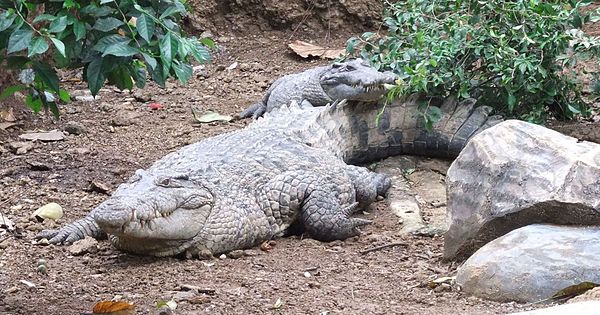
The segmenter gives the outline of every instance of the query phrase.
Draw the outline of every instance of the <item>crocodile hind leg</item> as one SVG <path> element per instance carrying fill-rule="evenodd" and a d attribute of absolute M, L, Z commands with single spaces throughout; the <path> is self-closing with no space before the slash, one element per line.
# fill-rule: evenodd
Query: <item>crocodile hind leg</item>
<path fill-rule="evenodd" d="M 391 181 L 388 175 L 373 172 L 363 167 L 348 165 L 345 169 L 346 173 L 352 180 L 356 194 L 356 199 L 359 203 L 359 208 L 365 208 L 370 204 L 375 201 L 378 196 L 384 197 L 391 185 Z"/>
<path fill-rule="evenodd" d="M 329 174 L 323 175 L 300 170 L 292 171 L 276 176 L 264 186 L 260 195 L 258 201 L 268 220 L 274 235 L 281 235 L 294 223 L 299 223 L 305 231 L 313 238 L 324 241 L 329 241 L 339 239 L 344 239 L 361 234 L 357 227 L 371 223 L 371 221 L 358 218 L 349 217 L 357 208 L 355 185 L 351 177 L 346 174 L 341 168 L 336 174 Z"/>

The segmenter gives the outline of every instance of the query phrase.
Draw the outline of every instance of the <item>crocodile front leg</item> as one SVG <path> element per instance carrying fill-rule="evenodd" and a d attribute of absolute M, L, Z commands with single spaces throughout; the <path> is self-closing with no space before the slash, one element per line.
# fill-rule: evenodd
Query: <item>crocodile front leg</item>
<path fill-rule="evenodd" d="M 45 230 L 39 233 L 35 237 L 35 239 L 48 239 L 50 244 L 70 244 L 87 236 L 99 239 L 102 238 L 106 238 L 106 234 L 102 231 L 93 218 L 93 213 L 90 213 L 85 217 L 65 226 L 58 230 Z"/>

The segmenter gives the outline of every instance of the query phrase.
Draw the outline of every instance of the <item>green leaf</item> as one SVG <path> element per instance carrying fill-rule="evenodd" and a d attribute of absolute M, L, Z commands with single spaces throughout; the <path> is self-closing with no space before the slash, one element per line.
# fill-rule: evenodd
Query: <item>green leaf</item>
<path fill-rule="evenodd" d="M 106 78 L 103 72 L 102 65 L 102 57 L 96 57 L 88 64 L 85 72 L 86 76 L 86 81 L 88 82 L 88 86 L 93 96 L 96 96 L 101 88 L 104 84 Z"/>
<path fill-rule="evenodd" d="M 57 102 L 46 102 L 45 101 L 44 106 L 50 110 L 55 118 L 55 119 L 59 119 L 60 115 L 60 112 L 56 103 Z"/>
<path fill-rule="evenodd" d="M 160 15 L 159 19 L 162 20 L 166 18 L 177 13 L 184 12 L 185 12 L 185 8 L 184 8 L 177 6 L 170 6 Z"/>
<path fill-rule="evenodd" d="M 147 64 L 149 65 L 151 69 L 155 69 L 157 65 L 157 60 L 153 57 L 146 53 L 142 53 L 142 55 Z"/>
<path fill-rule="evenodd" d="M 67 17 L 65 16 L 61 16 L 56 19 L 50 23 L 48 31 L 52 33 L 59 33 L 65 30 L 67 25 Z"/>
<path fill-rule="evenodd" d="M 35 71 L 36 75 L 46 86 L 50 88 L 50 90 L 58 94 L 60 90 L 59 87 L 59 79 L 55 71 L 51 66 L 46 63 L 38 62 L 33 62 L 33 70 Z"/>
<path fill-rule="evenodd" d="M 65 51 L 65 47 L 64 43 L 60 40 L 55 38 L 50 38 L 56 48 L 60 54 L 64 57 L 66 57 Z"/>
<path fill-rule="evenodd" d="M 203 63 L 210 62 L 211 58 L 210 52 L 204 47 L 200 45 L 195 45 L 191 51 L 191 52 L 194 57 L 199 63 Z"/>
<path fill-rule="evenodd" d="M 42 14 L 40 15 L 39 15 L 34 19 L 32 23 L 34 24 L 43 21 L 53 21 L 57 19 L 57 17 L 53 15 L 49 14 Z"/>
<path fill-rule="evenodd" d="M 7 48 L 7 54 L 9 54 L 23 50 L 28 47 L 33 35 L 33 31 L 27 27 L 28 28 L 17 30 L 10 35 Z"/>
<path fill-rule="evenodd" d="M 143 14 L 137 19 L 136 23 L 136 27 L 140 36 L 149 43 L 153 35 L 155 30 L 155 26 L 154 21 L 150 18 L 145 15 L 147 14 Z"/>
<path fill-rule="evenodd" d="M 12 26 L 14 21 L 17 16 L 15 12 L 13 11 L 7 10 L 1 15 L 0 16 L 0 32 L 1 32 L 7 29 Z"/>
<path fill-rule="evenodd" d="M 42 54 L 48 50 L 49 46 L 44 37 L 38 36 L 33 38 L 33 39 L 30 43 L 28 49 L 28 57 L 31 57 L 35 55 Z"/>
<path fill-rule="evenodd" d="M 102 38 L 94 45 L 93 49 L 102 53 L 103 53 L 112 46 L 117 45 L 127 45 L 130 41 L 131 43 L 131 39 L 115 34 L 113 35 L 109 35 Z"/>
<path fill-rule="evenodd" d="M 102 56 L 111 55 L 117 56 L 124 57 L 132 56 L 140 52 L 137 48 L 136 48 L 124 43 L 119 43 L 113 45 L 106 48 Z"/>
<path fill-rule="evenodd" d="M 153 81 L 157 83 L 160 87 L 165 87 L 166 75 L 167 74 L 163 73 L 164 66 L 163 66 L 159 63 L 156 68 L 150 68 L 149 71 L 151 75 Z"/>
<path fill-rule="evenodd" d="M 516 104 L 516 98 L 514 94 L 515 93 L 510 92 L 508 93 L 507 102 L 509 112 L 511 112 L 513 111 Z"/>
<path fill-rule="evenodd" d="M 176 50 L 170 31 L 159 41 L 159 47 L 161 55 L 161 59 L 163 63 L 164 72 L 167 73 L 170 68 Z"/>
<path fill-rule="evenodd" d="M 0 94 L 0 100 L 3 100 L 11 96 L 15 93 L 19 91 L 21 91 L 28 88 L 28 86 L 24 85 L 13 85 L 15 86 L 10 86 L 5 89 Z"/>
<path fill-rule="evenodd" d="M 60 89 L 59 93 L 59 97 L 62 102 L 67 103 L 71 101 L 70 95 L 67 90 L 61 89 Z"/>
<path fill-rule="evenodd" d="M 186 84 L 193 73 L 193 69 L 191 65 L 183 63 L 178 62 L 180 61 L 175 61 L 172 65 L 172 66 L 177 77 L 181 83 Z"/>
<path fill-rule="evenodd" d="M 86 37 L 86 24 L 85 22 L 77 21 L 73 24 L 73 33 L 75 34 L 76 40 L 77 41 L 78 41 Z"/>
<path fill-rule="evenodd" d="M 101 0 L 100 3 L 101 4 L 106 4 L 107 3 L 114 2 L 114 0 Z"/>
<path fill-rule="evenodd" d="M 34 97 L 30 94 L 29 93 L 26 97 L 25 101 L 26 105 L 34 112 L 37 113 L 41 110 L 42 106 L 42 101 L 38 95 L 35 97 Z"/>
<path fill-rule="evenodd" d="M 108 17 L 106 18 L 98 19 L 92 28 L 103 32 L 109 32 L 114 30 L 120 26 L 124 24 L 124 22 L 120 20 L 113 17 Z"/>
<path fill-rule="evenodd" d="M 207 38 L 204 38 L 200 39 L 200 43 L 205 46 L 212 49 L 216 48 L 216 46 L 215 42 L 211 39 L 206 37 Z"/>
<path fill-rule="evenodd" d="M 129 89 L 130 91 L 133 87 L 133 81 L 131 76 L 126 66 L 120 66 L 115 69 L 106 75 L 109 83 L 114 85 L 118 88 L 122 90 Z"/>

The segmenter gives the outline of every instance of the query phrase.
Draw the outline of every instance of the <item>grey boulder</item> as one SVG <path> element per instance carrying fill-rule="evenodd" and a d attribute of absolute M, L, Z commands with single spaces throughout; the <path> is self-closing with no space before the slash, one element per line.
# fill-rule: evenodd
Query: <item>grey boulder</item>
<path fill-rule="evenodd" d="M 535 302 L 549 298 L 562 289 L 584 282 L 600 283 L 600 227 L 574 227 L 536 224 L 517 229 L 487 244 L 470 257 L 458 270 L 456 281 L 465 293 L 487 299 L 499 301 Z"/>
<path fill-rule="evenodd" d="M 463 259 L 488 242 L 517 228 L 534 223 L 548 223 L 564 225 L 600 225 L 600 145 L 589 142 L 582 142 L 541 126 L 514 120 L 509 120 L 496 125 L 473 137 L 448 170 L 447 183 L 449 229 L 445 236 L 444 257 L 448 259 Z"/>

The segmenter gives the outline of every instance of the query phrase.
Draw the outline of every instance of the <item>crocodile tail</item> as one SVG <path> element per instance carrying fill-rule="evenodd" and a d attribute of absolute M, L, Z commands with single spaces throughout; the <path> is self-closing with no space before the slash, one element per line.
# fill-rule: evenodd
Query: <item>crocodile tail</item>
<path fill-rule="evenodd" d="M 404 100 L 398 100 L 388 104 L 338 103 L 328 106 L 318 114 L 308 129 L 308 134 L 313 136 L 313 145 L 331 150 L 349 164 L 365 163 L 400 154 L 447 158 L 455 158 L 474 135 L 503 120 L 500 116 L 490 116 L 492 109 L 487 106 L 476 107 L 476 101 L 471 99 L 460 102 L 449 98 L 441 107 L 443 116 L 429 131 L 425 126 L 423 118 L 418 114 L 418 96 L 411 96 Z"/>

